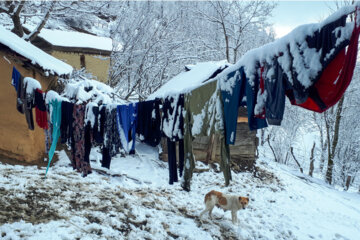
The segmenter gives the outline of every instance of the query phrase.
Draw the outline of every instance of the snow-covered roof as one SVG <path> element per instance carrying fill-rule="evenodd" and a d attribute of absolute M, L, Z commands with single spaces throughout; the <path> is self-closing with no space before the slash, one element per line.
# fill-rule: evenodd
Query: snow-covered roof
<path fill-rule="evenodd" d="M 170 95 L 174 94 L 185 93 L 197 88 L 204 84 L 204 81 L 208 79 L 213 75 L 213 73 L 219 69 L 223 69 L 230 65 L 225 59 L 221 61 L 217 61 L 203 62 L 190 66 L 186 67 L 191 69 L 190 70 L 179 74 L 172 78 L 155 92 L 148 97 L 148 100 L 159 98 L 163 98 Z"/>
<path fill-rule="evenodd" d="M 72 31 L 56 30 L 46 29 L 42 29 L 38 36 L 42 38 L 54 46 L 68 47 L 87 48 L 100 50 L 107 51 L 112 51 L 113 45 L 112 39 L 110 38 L 91 35 L 89 34 Z"/>
<path fill-rule="evenodd" d="M 57 74 L 58 75 L 67 75 L 72 73 L 73 67 L 46 53 L 45 52 L 19 37 L 15 34 L 5 29 L 4 27 L 0 26 L 0 44 L 2 44 L 9 48 L 13 51 L 22 56 L 30 60 L 33 65 L 38 65 L 46 72 L 53 75 Z"/>

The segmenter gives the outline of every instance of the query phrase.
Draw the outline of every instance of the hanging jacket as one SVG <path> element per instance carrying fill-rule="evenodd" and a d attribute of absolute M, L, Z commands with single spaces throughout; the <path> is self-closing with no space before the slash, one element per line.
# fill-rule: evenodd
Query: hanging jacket
<path fill-rule="evenodd" d="M 246 76 L 242 66 L 240 69 L 229 73 L 225 78 L 223 78 L 220 84 L 221 87 L 222 103 L 224 107 L 224 116 L 225 132 L 226 144 L 235 144 L 236 136 L 236 131 L 238 114 L 238 110 L 239 106 L 247 106 L 248 122 L 250 130 L 255 130 L 267 127 L 267 124 L 265 119 L 255 117 L 254 108 L 255 110 L 255 104 L 257 100 L 257 94 L 259 90 L 259 76 L 253 76 L 253 86 L 250 85 L 249 80 Z"/>
<path fill-rule="evenodd" d="M 230 162 L 230 154 L 229 147 L 225 142 L 223 117 L 223 109 L 220 90 L 217 87 L 217 82 L 213 81 L 202 86 L 184 95 L 184 107 L 185 111 L 184 124 L 184 154 L 185 158 L 184 167 L 184 172 L 182 186 L 185 191 L 190 191 L 190 183 L 195 165 L 195 161 L 192 150 L 192 142 L 194 137 L 207 136 L 211 136 L 214 132 L 219 133 L 221 146 L 221 156 L 220 167 L 223 172 L 225 180 L 225 185 L 228 186 L 231 179 Z"/>

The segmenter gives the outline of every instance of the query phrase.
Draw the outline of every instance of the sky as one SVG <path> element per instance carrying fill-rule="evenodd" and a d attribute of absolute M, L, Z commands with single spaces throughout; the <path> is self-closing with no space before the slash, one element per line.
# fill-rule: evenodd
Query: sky
<path fill-rule="evenodd" d="M 334 1 L 278 1 L 278 6 L 274 9 L 272 18 L 270 18 L 270 22 L 274 23 L 274 28 L 277 38 L 284 36 L 297 26 L 304 24 L 312 23 L 316 23 L 324 19 L 332 13 L 330 7 L 334 8 Z"/>

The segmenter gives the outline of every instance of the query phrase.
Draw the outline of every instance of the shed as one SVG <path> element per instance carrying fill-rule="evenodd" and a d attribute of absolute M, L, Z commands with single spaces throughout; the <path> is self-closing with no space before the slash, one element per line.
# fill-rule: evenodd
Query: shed
<path fill-rule="evenodd" d="M 148 100 L 159 98 L 164 98 L 170 95 L 188 92 L 201 86 L 221 72 L 230 65 L 230 64 L 225 61 L 219 61 L 217 62 L 204 62 L 186 66 L 184 71 L 171 79 L 154 93 L 149 96 Z M 247 113 L 246 108 L 240 107 L 239 111 L 235 145 L 230 145 L 230 151 L 232 164 L 232 168 L 240 171 L 251 170 L 254 165 L 256 157 L 256 151 L 258 144 L 258 140 L 256 136 L 256 131 L 251 131 L 249 130 Z M 220 162 L 220 144 L 218 144 L 218 136 L 212 136 L 195 138 L 193 142 L 193 151 L 196 160 L 202 161 L 207 163 Z M 167 160 L 167 147 L 165 147 L 166 141 L 162 141 L 163 148 L 162 159 Z"/>
<path fill-rule="evenodd" d="M 85 33 L 70 31 L 60 30 L 42 29 L 39 35 L 31 42 L 36 46 L 53 56 L 67 63 L 77 69 L 85 68 L 89 72 L 101 82 L 106 82 L 108 77 L 108 73 L 110 65 L 110 57 L 113 47 L 113 42 L 111 38 L 97 36 Z M 30 30 L 33 27 L 27 26 Z"/>
<path fill-rule="evenodd" d="M 71 66 L 53 57 L 36 47 L 20 38 L 11 32 L 0 26 L 0 123 L 0 155 L 4 157 L 30 163 L 34 163 L 40 160 L 43 161 L 45 149 L 44 142 L 44 131 L 36 126 L 34 131 L 29 130 L 24 115 L 20 114 L 16 109 L 16 92 L 14 88 L 11 84 L 12 74 L 12 70 L 14 66 L 24 77 L 31 77 L 37 80 L 41 83 L 43 92 L 56 87 L 58 76 L 67 77 L 72 73 L 73 69 Z"/>

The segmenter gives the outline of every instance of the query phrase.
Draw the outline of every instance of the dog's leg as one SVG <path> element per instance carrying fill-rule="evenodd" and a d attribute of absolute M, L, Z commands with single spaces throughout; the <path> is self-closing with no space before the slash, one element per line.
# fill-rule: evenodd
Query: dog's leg
<path fill-rule="evenodd" d="M 203 217 L 201 216 L 208 211 L 208 208 L 207 207 L 200 213 L 199 218 Z"/>
<path fill-rule="evenodd" d="M 238 223 L 237 212 L 238 211 L 231 211 L 232 218 L 232 222 L 233 224 L 237 224 Z"/>
<path fill-rule="evenodd" d="M 212 211 L 214 207 L 215 206 L 211 206 L 209 210 L 209 216 L 211 220 L 212 218 Z"/>

